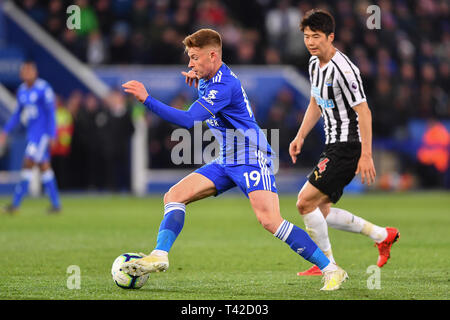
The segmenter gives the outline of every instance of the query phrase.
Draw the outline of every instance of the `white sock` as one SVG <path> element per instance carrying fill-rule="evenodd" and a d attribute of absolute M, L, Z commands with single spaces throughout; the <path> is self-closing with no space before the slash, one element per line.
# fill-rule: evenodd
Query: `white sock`
<path fill-rule="evenodd" d="M 322 268 L 322 273 L 328 272 L 331 271 L 336 271 L 338 268 L 336 264 L 332 262 L 330 262 L 323 270 Z"/>
<path fill-rule="evenodd" d="M 33 173 L 32 169 L 22 169 L 20 175 L 21 175 L 21 179 L 22 181 L 24 180 L 31 181 L 33 174 Z"/>
<path fill-rule="evenodd" d="M 332 263 L 336 263 L 332 254 L 331 246 L 328 235 L 328 226 L 326 221 L 322 213 L 318 207 L 315 210 L 307 214 L 302 215 L 306 229 L 311 238 L 324 253 Z"/>
<path fill-rule="evenodd" d="M 345 210 L 337 208 L 330 208 L 330 213 L 326 216 L 326 221 L 329 226 L 336 229 L 346 231 L 357 233 L 361 233 L 373 239 L 374 241 L 379 242 L 383 241 L 387 236 L 387 232 L 386 228 L 380 227 L 369 222 L 360 217 L 356 216 Z"/>
<path fill-rule="evenodd" d="M 168 252 L 167 251 L 155 249 L 156 250 L 153 250 L 150 254 L 150 255 L 163 256 L 167 256 L 168 254 Z"/>

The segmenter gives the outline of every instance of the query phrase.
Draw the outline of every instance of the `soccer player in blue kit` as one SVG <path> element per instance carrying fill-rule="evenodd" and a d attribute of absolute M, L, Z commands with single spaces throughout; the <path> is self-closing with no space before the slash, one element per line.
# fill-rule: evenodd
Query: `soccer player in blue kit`
<path fill-rule="evenodd" d="M 149 109 L 163 119 L 186 128 L 192 127 L 196 121 L 205 121 L 213 133 L 221 148 L 219 157 L 190 174 L 169 189 L 164 198 L 164 216 L 160 226 L 155 249 L 148 255 L 140 259 L 124 263 L 121 269 L 126 273 L 139 276 L 147 273 L 165 271 L 169 266 L 168 253 L 184 225 L 186 204 L 211 196 L 216 196 L 236 186 L 240 188 L 249 199 L 253 210 L 258 220 L 265 229 L 287 244 L 298 254 L 319 267 L 324 276 L 324 287 L 320 290 L 337 290 L 348 277 L 346 272 L 328 259 L 304 230 L 285 220 L 281 216 L 273 169 L 272 159 L 274 155 L 262 131 L 256 121 L 246 94 L 238 78 L 222 60 L 222 42 L 220 34 L 210 29 L 202 29 L 184 38 L 183 44 L 189 57 L 189 73 L 183 72 L 187 83 L 198 87 L 198 98 L 187 111 L 175 109 L 153 98 L 147 91 L 143 84 L 134 80 L 123 84 L 124 91 L 132 94 Z"/>
<path fill-rule="evenodd" d="M 26 148 L 20 182 L 15 187 L 12 203 L 6 206 L 3 210 L 7 213 L 13 213 L 17 211 L 24 197 L 28 192 L 33 167 L 37 165 L 41 173 L 41 180 L 45 190 L 50 199 L 51 205 L 48 213 L 57 213 L 61 211 L 61 206 L 57 184 L 54 173 L 51 167 L 49 147 L 52 139 L 56 137 L 55 104 L 54 92 L 48 82 L 42 79 L 38 78 L 38 72 L 35 63 L 31 61 L 25 61 L 22 65 L 20 71 L 20 75 L 23 82 L 19 87 L 17 93 L 17 107 L 9 120 L 5 125 L 0 135 L 0 145 L 4 146 L 9 133 L 21 122 L 27 127 L 27 138 L 28 142 Z"/>

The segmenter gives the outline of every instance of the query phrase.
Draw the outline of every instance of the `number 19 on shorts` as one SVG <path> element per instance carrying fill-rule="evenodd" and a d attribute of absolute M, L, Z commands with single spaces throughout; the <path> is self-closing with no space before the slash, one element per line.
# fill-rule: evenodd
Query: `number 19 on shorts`
<path fill-rule="evenodd" d="M 252 186 L 254 187 L 258 185 L 261 179 L 261 173 L 256 170 L 254 170 L 250 172 L 251 173 L 246 172 L 243 174 L 245 178 L 246 182 L 247 188 L 249 188 Z"/>

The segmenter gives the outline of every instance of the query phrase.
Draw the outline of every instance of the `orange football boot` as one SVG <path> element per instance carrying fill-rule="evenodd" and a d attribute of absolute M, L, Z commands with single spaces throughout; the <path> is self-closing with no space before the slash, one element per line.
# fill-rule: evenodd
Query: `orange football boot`
<path fill-rule="evenodd" d="M 300 276 L 322 276 L 322 272 L 318 266 L 314 265 L 309 269 L 307 270 L 302 272 L 298 272 L 297 275 Z"/>
<path fill-rule="evenodd" d="M 400 238 L 400 234 L 398 230 L 399 229 L 388 227 L 386 229 L 388 234 L 385 240 L 379 243 L 375 243 L 375 246 L 377 246 L 379 251 L 379 255 L 377 263 L 377 266 L 381 268 L 383 266 L 387 263 L 387 261 L 390 257 L 390 251 L 393 244 Z"/>

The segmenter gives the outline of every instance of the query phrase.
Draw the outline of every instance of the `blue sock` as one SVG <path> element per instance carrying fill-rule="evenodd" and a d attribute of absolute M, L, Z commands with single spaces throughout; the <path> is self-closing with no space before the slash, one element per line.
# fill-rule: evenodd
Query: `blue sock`
<path fill-rule="evenodd" d="M 157 238 L 157 242 L 155 250 L 162 250 L 168 252 L 172 246 L 177 237 L 181 231 L 184 225 L 185 215 L 185 204 L 181 203 L 174 202 L 170 202 L 165 205 L 164 217 L 162 221 L 160 226 L 159 231 Z"/>
<path fill-rule="evenodd" d="M 28 192 L 29 186 L 30 181 L 32 177 L 32 170 L 30 169 L 23 169 L 21 173 L 21 181 L 17 184 L 15 188 L 12 202 L 12 206 L 16 208 L 19 207 L 24 197 Z"/>
<path fill-rule="evenodd" d="M 274 235 L 281 240 L 287 243 L 291 248 L 294 251 L 304 258 L 306 260 L 318 266 L 322 271 L 330 263 L 329 259 L 325 255 L 305 231 L 289 222 L 284 220 L 278 228 Z"/>
<path fill-rule="evenodd" d="M 58 189 L 56 181 L 53 170 L 49 169 L 42 173 L 42 175 L 41 179 L 45 190 L 48 196 L 53 207 L 58 209 L 61 207 Z"/>

